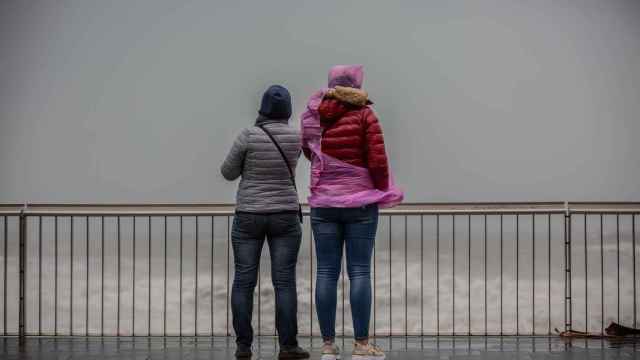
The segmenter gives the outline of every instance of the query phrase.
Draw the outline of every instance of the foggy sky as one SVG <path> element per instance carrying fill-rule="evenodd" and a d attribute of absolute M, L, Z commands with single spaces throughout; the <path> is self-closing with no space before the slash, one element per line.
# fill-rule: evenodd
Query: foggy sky
<path fill-rule="evenodd" d="M 311 92 L 325 85 L 327 70 L 336 63 L 364 63 L 366 87 L 382 122 L 397 182 L 406 190 L 406 201 L 640 200 L 640 160 L 636 138 L 640 130 L 637 115 L 640 111 L 640 3 L 631 0 L 453 1 L 328 1 L 316 2 L 176 1 L 2 1 L 0 14 L 0 202 L 233 202 L 236 184 L 225 182 L 217 170 L 236 133 L 254 121 L 261 93 L 270 84 L 281 83 L 293 93 L 295 126 Z M 298 169 L 299 184 L 308 184 L 308 165 L 305 160 Z M 308 192 L 302 185 L 302 199 Z"/>

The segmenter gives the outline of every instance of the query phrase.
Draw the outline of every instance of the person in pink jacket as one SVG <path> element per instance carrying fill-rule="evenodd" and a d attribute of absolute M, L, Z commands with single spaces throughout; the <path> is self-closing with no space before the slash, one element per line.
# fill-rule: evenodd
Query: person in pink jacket
<path fill-rule="evenodd" d="M 329 75 L 329 88 L 319 90 L 309 100 L 306 111 L 301 115 L 302 143 L 304 154 L 311 162 L 310 196 L 308 200 L 311 207 L 311 224 L 315 239 L 317 261 L 316 296 L 316 308 L 324 344 L 322 350 L 322 360 L 337 359 L 340 351 L 335 344 L 335 328 L 337 297 L 337 285 L 341 270 L 343 246 L 346 250 L 347 269 L 350 282 L 350 296 L 355 342 L 352 359 L 384 359 L 384 351 L 369 342 L 369 325 L 371 310 L 371 260 L 377 227 L 379 207 L 392 207 L 402 201 L 403 193 L 395 185 L 389 168 L 380 125 L 365 91 L 361 89 L 363 77 L 362 65 L 345 65 L 332 68 Z"/>

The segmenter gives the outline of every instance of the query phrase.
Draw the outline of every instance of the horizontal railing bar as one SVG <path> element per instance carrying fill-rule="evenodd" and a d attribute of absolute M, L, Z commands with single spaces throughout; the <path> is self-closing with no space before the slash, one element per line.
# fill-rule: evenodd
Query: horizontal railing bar
<path fill-rule="evenodd" d="M 76 334 L 72 335 L 66 334 L 61 334 L 55 335 L 52 333 L 43 333 L 41 336 L 36 333 L 26 333 L 25 338 L 42 339 L 52 338 L 61 339 L 103 338 L 118 338 L 122 339 L 131 338 L 148 338 L 152 339 L 173 338 L 229 338 L 230 335 L 226 335 L 226 333 L 217 333 L 213 335 L 202 333 L 195 335 L 193 333 L 180 335 L 176 334 L 150 334 L 122 335 L 106 334 L 102 335 L 98 334 Z M 385 334 L 376 335 L 375 338 L 399 338 L 414 337 L 419 338 L 424 336 L 433 337 L 438 337 L 442 339 L 450 338 L 473 337 L 483 338 L 486 337 L 511 337 L 528 338 L 533 337 L 537 338 L 556 337 L 558 335 L 538 334 L 535 335 L 522 333 L 518 334 L 514 333 L 505 333 L 501 335 L 497 332 L 491 332 L 485 335 L 483 332 L 469 334 L 465 331 L 456 332 L 454 336 L 450 332 L 446 334 L 433 332 L 424 332 L 424 335 L 418 331 L 413 331 L 405 335 L 404 333 L 391 335 Z M 277 340 L 277 334 L 269 333 L 265 333 L 258 335 L 256 330 L 253 337 L 270 338 Z M 13 338 L 18 338 L 17 332 L 14 334 L 0 335 L 0 339 Z M 298 334 L 298 338 L 308 338 L 312 337 L 317 338 L 321 337 L 314 332 L 313 336 L 306 334 L 302 335 Z M 353 338 L 348 333 L 343 336 L 337 333 L 336 338 Z"/>
<path fill-rule="evenodd" d="M 67 208 L 72 207 L 224 207 L 229 207 L 234 205 L 231 203 L 188 203 L 184 202 L 160 203 L 149 202 L 147 203 L 26 203 L 30 207 L 63 207 Z M 21 207 L 25 205 L 21 204 L 0 204 L 0 206 L 16 206 Z"/>
<path fill-rule="evenodd" d="M 147 203 L 26 203 L 31 207 L 102 207 L 106 206 L 111 207 L 232 207 L 234 203 L 188 203 L 184 202 L 164 203 L 156 203 L 151 202 Z M 556 207 L 557 206 L 564 206 L 565 202 L 560 201 L 550 202 L 523 201 L 515 202 L 496 202 L 492 201 L 484 202 L 469 202 L 462 201 L 458 202 L 405 202 L 399 205 L 400 207 L 411 206 L 503 206 L 518 206 L 522 205 Z M 629 202 L 603 202 L 599 203 L 595 202 L 593 203 L 577 203 L 580 204 L 629 204 Z M 9 204 L 0 204 L 0 206 L 23 207 L 24 204 L 7 203 Z M 308 203 L 303 203 L 303 206 L 308 206 Z M 633 203 L 639 205 L 640 207 L 640 203 Z"/>
<path fill-rule="evenodd" d="M 24 213 L 25 216 L 232 216 L 236 213 L 232 210 L 138 210 L 105 211 L 93 210 L 82 211 L 74 210 L 53 210 L 45 211 L 39 210 L 35 211 L 27 209 Z M 381 215 L 464 215 L 473 214 L 477 215 L 490 214 L 561 214 L 566 211 L 563 209 L 525 209 L 492 209 L 430 210 L 418 210 L 384 209 L 380 210 Z M 308 210 L 303 210 L 303 215 L 308 216 L 311 212 Z"/>
<path fill-rule="evenodd" d="M 640 209 L 621 208 L 613 209 L 606 208 L 606 209 L 595 208 L 593 209 L 569 209 L 569 212 L 576 214 L 602 214 L 606 215 L 625 214 L 640 214 Z"/>
<path fill-rule="evenodd" d="M 552 207 L 563 206 L 568 203 L 571 207 L 592 207 L 596 206 L 605 207 L 613 207 L 622 205 L 628 207 L 636 207 L 640 208 L 640 202 L 634 201 L 551 201 L 544 202 L 538 201 L 460 201 L 458 202 L 405 202 L 399 205 L 400 207 L 413 206 L 429 207 L 454 206 L 463 206 L 467 207 L 484 206 L 490 207 L 503 206 L 521 206 L 523 205 L 541 207 L 541 206 Z M 233 203 L 221 203 L 197 202 L 193 203 L 183 202 L 159 203 L 150 202 L 144 203 L 40 203 L 28 202 L 29 207 L 102 207 L 106 206 L 111 207 L 228 207 L 233 206 Z M 26 204 L 12 203 L 0 203 L 0 207 L 8 207 L 21 208 Z M 304 207 L 309 204 L 303 203 Z"/>
<path fill-rule="evenodd" d="M 590 207 L 595 205 L 608 206 L 617 206 L 623 204 L 621 205 L 640 207 L 640 202 L 638 201 L 572 201 L 568 202 L 573 206 L 583 206 Z"/>
<path fill-rule="evenodd" d="M 24 337 L 36 339 L 71 339 L 94 338 L 116 339 L 139 338 L 159 339 L 168 338 L 177 339 L 202 338 L 200 339 L 211 338 L 229 338 L 228 335 L 221 333 L 213 335 L 208 334 L 188 335 L 169 334 L 163 335 L 155 335 L 139 334 L 133 335 L 91 334 L 87 335 L 83 334 L 73 335 L 55 335 L 51 333 L 44 333 L 42 336 L 35 333 L 28 333 Z M 448 339 L 458 339 L 470 337 L 473 338 L 487 338 L 516 337 L 521 339 L 528 338 L 557 338 L 559 335 L 539 334 L 534 335 L 511 332 L 501 334 L 497 332 L 492 332 L 485 335 L 484 333 L 473 333 L 469 334 L 465 331 L 460 331 L 452 335 L 451 333 L 445 334 L 433 332 L 426 332 L 422 334 L 419 332 L 410 333 L 406 335 L 402 334 L 393 335 L 383 334 L 374 336 L 378 339 L 401 338 L 420 338 L 424 336 L 433 337 L 437 337 L 443 340 Z M 255 337 L 277 339 L 277 335 L 269 334 L 262 334 L 260 335 L 254 334 Z M 11 335 L 0 335 L 0 339 L 13 338 L 18 338 L 16 333 Z M 298 337 L 303 339 L 312 337 L 317 339 L 318 335 L 298 335 Z M 336 338 L 351 338 L 351 335 L 336 335 Z M 458 342 L 464 340 L 454 340 Z"/>
<path fill-rule="evenodd" d="M 392 209 L 382 209 L 381 214 L 396 215 L 460 214 L 511 214 L 534 213 L 560 213 L 567 212 L 579 214 L 591 213 L 606 214 L 627 214 L 640 213 L 640 203 L 634 202 L 579 202 L 566 204 L 558 202 L 493 202 L 485 203 L 463 202 L 459 203 L 404 203 Z M 226 216 L 234 214 L 234 204 L 189 204 L 185 203 L 165 204 L 151 204 L 28 204 L 24 205 L 8 204 L 0 204 L 0 215 L 18 215 L 22 213 L 33 216 L 53 216 L 57 215 L 70 216 L 94 215 L 98 216 L 135 215 L 180 215 L 184 216 L 209 215 L 217 215 Z M 309 214 L 308 205 L 304 205 L 304 213 Z"/>
<path fill-rule="evenodd" d="M 420 209 L 413 210 L 403 209 L 397 209 L 384 209 L 380 210 L 380 214 L 387 215 L 451 215 L 458 214 L 462 215 L 473 214 L 479 215 L 488 214 L 523 214 L 521 213 L 530 214 L 534 213 L 553 214 L 559 214 L 567 211 L 563 208 L 550 209 L 528 208 L 502 208 L 488 209 L 484 208 L 480 209 Z"/>
<path fill-rule="evenodd" d="M 11 204 L 0 204 L 0 216 L 2 216 L 19 215 L 24 208 L 25 208 L 25 205 Z"/>
<path fill-rule="evenodd" d="M 23 215 L 30 216 L 103 216 L 107 217 L 116 216 L 124 217 L 129 216 L 230 216 L 234 215 L 234 210 L 107 210 L 103 211 L 97 210 L 89 210 L 85 211 L 73 210 L 49 210 L 45 211 L 41 210 L 26 210 Z"/>
<path fill-rule="evenodd" d="M 381 215 L 459 215 L 522 214 L 559 214 L 567 212 L 577 214 L 640 214 L 640 205 L 636 207 L 636 203 L 607 203 L 609 206 L 588 207 L 587 203 L 576 206 L 570 203 L 568 207 L 543 205 L 539 203 L 439 203 L 417 203 L 413 204 L 403 204 L 391 209 L 381 209 Z M 23 214 L 27 216 L 169 216 L 232 216 L 235 212 L 234 205 L 230 204 L 200 205 L 191 204 L 159 205 L 154 204 L 142 205 L 113 205 L 109 204 L 77 205 L 66 204 L 46 205 L 33 205 L 29 204 L 21 207 L 0 205 L 0 215 L 18 215 Z M 309 215 L 309 208 L 305 205 L 302 213 Z"/>
<path fill-rule="evenodd" d="M 212 215 L 228 216 L 234 214 L 235 209 L 233 204 L 221 205 L 195 205 L 177 204 L 173 206 L 161 205 L 115 206 L 110 204 L 78 205 L 30 205 L 24 209 L 24 215 L 39 216 L 71 216 L 98 215 L 102 216 L 169 215 L 183 216 Z M 438 203 L 428 204 L 403 204 L 391 209 L 382 209 L 381 214 L 394 215 L 448 214 L 485 214 L 494 213 L 498 214 L 513 213 L 561 213 L 567 210 L 559 205 L 552 206 L 535 203 L 528 204 L 520 203 L 479 203 L 455 204 L 451 203 L 443 204 Z M 308 216 L 309 209 L 306 205 L 302 211 Z"/>
<path fill-rule="evenodd" d="M 528 202 L 425 202 L 403 203 L 393 209 L 397 211 L 420 210 L 453 210 L 457 211 L 464 210 L 497 210 L 504 209 L 522 211 L 519 209 L 528 209 L 551 210 L 570 210 L 575 212 L 580 211 L 606 211 L 610 212 L 627 211 L 640 211 L 640 202 Z M 106 208 L 112 211 L 134 210 L 132 211 L 185 210 L 197 211 L 206 210 L 224 210 L 231 211 L 235 208 L 233 203 L 84 203 L 27 203 L 25 204 L 0 204 L 0 211 L 17 213 L 24 209 L 31 211 L 57 211 L 66 210 L 87 211 L 91 210 L 104 212 Z M 303 204 L 303 207 L 308 208 L 308 204 Z"/>

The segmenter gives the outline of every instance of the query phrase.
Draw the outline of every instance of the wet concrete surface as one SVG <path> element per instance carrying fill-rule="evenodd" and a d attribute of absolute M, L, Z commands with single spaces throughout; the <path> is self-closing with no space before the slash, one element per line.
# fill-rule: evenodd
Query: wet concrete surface
<path fill-rule="evenodd" d="M 475 336 L 471 337 L 459 336 L 453 337 L 442 336 L 438 337 L 409 337 L 377 338 L 376 343 L 384 349 L 389 360 L 401 359 L 405 360 L 420 359 L 640 359 L 636 349 L 639 339 L 629 338 L 619 341 L 592 339 L 574 339 L 570 341 L 555 337 L 489 337 Z M 103 337 L 28 337 L 22 347 L 16 337 L 0 337 L 0 359 L 174 359 L 234 359 L 235 344 L 233 338 L 223 337 L 165 337 Z M 254 359 L 277 359 L 277 340 L 272 337 L 261 337 L 254 345 Z M 312 359 L 319 359 L 321 339 L 308 337 L 299 339 L 302 346 L 310 350 Z M 352 339 L 337 339 L 343 350 L 342 359 L 351 359 Z"/>

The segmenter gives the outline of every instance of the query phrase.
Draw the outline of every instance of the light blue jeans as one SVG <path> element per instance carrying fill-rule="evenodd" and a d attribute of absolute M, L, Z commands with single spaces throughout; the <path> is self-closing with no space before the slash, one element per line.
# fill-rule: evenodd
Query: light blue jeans
<path fill-rule="evenodd" d="M 322 336 L 325 341 L 332 341 L 335 337 L 335 330 L 338 280 L 340 276 L 343 250 L 343 244 L 346 249 L 347 270 L 350 283 L 350 300 L 355 339 L 359 340 L 368 339 L 372 299 L 371 292 L 371 261 L 378 221 L 378 208 L 375 203 L 364 207 L 354 208 L 311 208 L 311 223 L 315 239 L 317 260 L 316 295 L 316 307 Z"/>

